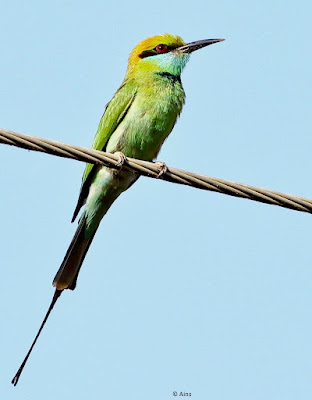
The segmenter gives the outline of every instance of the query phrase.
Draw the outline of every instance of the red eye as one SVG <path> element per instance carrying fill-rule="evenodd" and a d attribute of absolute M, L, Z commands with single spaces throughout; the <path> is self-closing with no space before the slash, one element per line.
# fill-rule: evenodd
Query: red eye
<path fill-rule="evenodd" d="M 166 45 L 164 44 L 160 44 L 156 46 L 155 50 L 159 53 L 166 53 L 167 51 L 168 50 Z"/>

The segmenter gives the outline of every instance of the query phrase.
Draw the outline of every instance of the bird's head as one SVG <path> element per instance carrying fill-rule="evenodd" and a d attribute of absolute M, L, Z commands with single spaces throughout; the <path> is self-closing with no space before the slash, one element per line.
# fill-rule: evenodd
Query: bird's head
<path fill-rule="evenodd" d="M 129 78 L 133 74 L 137 72 L 147 73 L 148 72 L 166 72 L 178 76 L 180 75 L 189 58 L 190 53 L 201 48 L 225 40 L 223 39 L 209 39 L 197 41 L 186 44 L 181 37 L 169 34 L 164 34 L 151 37 L 144 40 L 137 45 L 131 53 L 129 57 L 129 62 L 126 77 Z"/>

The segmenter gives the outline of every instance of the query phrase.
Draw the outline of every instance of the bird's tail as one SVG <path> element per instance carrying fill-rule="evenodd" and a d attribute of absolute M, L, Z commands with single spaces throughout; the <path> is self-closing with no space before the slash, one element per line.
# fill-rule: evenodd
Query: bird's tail
<path fill-rule="evenodd" d="M 53 285 L 56 289 L 61 290 L 68 289 L 75 290 L 77 278 L 82 264 L 90 245 L 96 232 L 96 229 L 90 237 L 86 233 L 86 221 L 83 215 L 80 220 L 75 234 L 72 240 L 61 265 L 53 280 Z"/>

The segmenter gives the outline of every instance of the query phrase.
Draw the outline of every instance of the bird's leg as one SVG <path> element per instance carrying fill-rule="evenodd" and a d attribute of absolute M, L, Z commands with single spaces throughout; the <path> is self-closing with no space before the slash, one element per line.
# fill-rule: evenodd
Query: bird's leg
<path fill-rule="evenodd" d="M 121 169 L 124 164 L 125 163 L 127 159 L 125 155 L 122 152 L 118 151 L 114 153 L 114 155 L 118 156 L 118 164 L 117 162 L 116 167 Z"/>
<path fill-rule="evenodd" d="M 168 167 L 167 166 L 164 162 L 158 161 L 156 162 L 155 163 L 155 164 L 159 170 L 159 172 L 156 178 L 158 179 L 159 178 L 163 176 L 161 175 L 163 175 L 168 171 Z"/>

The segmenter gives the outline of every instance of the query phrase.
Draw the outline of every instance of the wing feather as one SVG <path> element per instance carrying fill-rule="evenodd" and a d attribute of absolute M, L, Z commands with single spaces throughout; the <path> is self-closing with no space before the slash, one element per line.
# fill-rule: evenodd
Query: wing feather
<path fill-rule="evenodd" d="M 97 130 L 92 147 L 97 150 L 105 151 L 107 143 L 111 136 L 125 117 L 130 108 L 133 103 L 136 93 L 136 91 L 131 82 L 122 85 L 115 94 L 111 101 L 107 104 Z M 95 165 L 91 164 L 87 164 L 82 178 L 82 184 L 76 208 L 73 215 L 72 222 L 75 220 L 88 195 L 90 186 L 96 170 Z"/>

